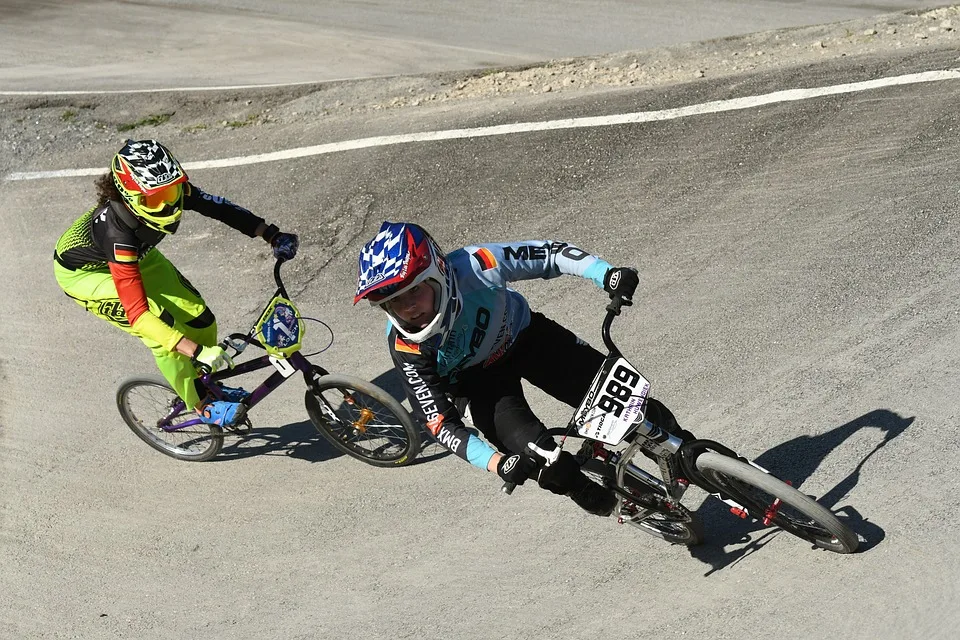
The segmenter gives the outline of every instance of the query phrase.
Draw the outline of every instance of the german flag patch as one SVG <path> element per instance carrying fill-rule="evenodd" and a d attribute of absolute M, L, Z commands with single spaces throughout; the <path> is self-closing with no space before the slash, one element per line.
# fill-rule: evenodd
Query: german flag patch
<path fill-rule="evenodd" d="M 134 263 L 138 261 L 138 251 L 137 247 L 130 245 L 115 243 L 114 246 L 114 258 L 116 262 L 123 263 Z"/>
<path fill-rule="evenodd" d="M 491 251 L 485 248 L 481 248 L 472 254 L 474 258 L 476 258 L 482 271 L 488 270 L 497 266 L 497 262 Z"/>
<path fill-rule="evenodd" d="M 395 350 L 399 352 L 408 353 L 416 355 L 420 355 L 420 345 L 417 343 L 405 340 L 401 335 L 397 335 L 395 341 Z"/>

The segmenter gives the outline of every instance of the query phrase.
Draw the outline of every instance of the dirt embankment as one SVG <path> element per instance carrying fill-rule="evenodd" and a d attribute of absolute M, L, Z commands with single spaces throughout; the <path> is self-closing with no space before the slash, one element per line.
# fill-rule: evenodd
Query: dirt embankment
<path fill-rule="evenodd" d="M 488 71 L 437 87 L 432 91 L 415 91 L 366 106 L 376 109 L 504 95 L 550 93 L 623 86 L 647 87 L 686 82 L 744 73 L 757 69 L 799 65 L 838 57 L 867 55 L 892 50 L 956 47 L 960 67 L 960 4 L 930 10 L 882 15 L 872 19 L 864 19 L 812 27 L 778 30 L 649 50 L 586 58 L 556 60 L 531 68 Z"/>

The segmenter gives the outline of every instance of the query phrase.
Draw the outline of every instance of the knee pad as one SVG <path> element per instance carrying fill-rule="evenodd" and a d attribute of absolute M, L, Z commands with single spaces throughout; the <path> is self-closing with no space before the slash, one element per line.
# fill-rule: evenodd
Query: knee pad
<path fill-rule="evenodd" d="M 540 469 L 537 480 L 539 485 L 555 494 L 564 495 L 582 489 L 589 480 L 581 471 L 575 457 L 567 451 L 563 451 L 555 463 L 547 467 Z"/>
<path fill-rule="evenodd" d="M 187 326 L 196 329 L 203 329 L 209 327 L 215 323 L 215 317 L 212 311 L 207 306 L 200 315 L 187 322 Z"/>

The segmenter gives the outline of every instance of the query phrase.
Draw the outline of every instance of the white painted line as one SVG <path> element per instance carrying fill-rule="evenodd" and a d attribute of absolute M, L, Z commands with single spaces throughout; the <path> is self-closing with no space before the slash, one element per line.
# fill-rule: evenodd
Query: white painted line
<path fill-rule="evenodd" d="M 670 120 L 684 117 L 752 108 L 772 104 L 870 90 L 884 87 L 950 80 L 960 80 L 960 68 L 918 73 L 854 83 L 807 89 L 784 90 L 763 95 L 717 101 L 671 109 L 606 116 L 574 118 L 541 122 L 520 123 L 494 126 L 375 137 L 297 148 L 275 152 L 204 161 L 189 162 L 182 164 L 186 170 L 230 167 L 278 161 L 366 148 L 410 143 L 504 135 L 540 131 L 603 126 Z M 26 180 L 100 175 L 107 170 L 103 166 L 98 168 L 9 173 L 5 180 Z"/>

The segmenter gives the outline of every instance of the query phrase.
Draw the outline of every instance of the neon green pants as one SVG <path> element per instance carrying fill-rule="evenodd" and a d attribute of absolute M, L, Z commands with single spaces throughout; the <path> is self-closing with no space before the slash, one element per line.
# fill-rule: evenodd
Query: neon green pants
<path fill-rule="evenodd" d="M 139 338 L 152 351 L 158 367 L 164 377 L 190 408 L 196 406 L 200 399 L 194 384 L 196 371 L 188 357 L 168 350 L 155 341 L 141 335 L 131 327 L 121 303 L 109 269 L 86 271 L 68 269 L 55 262 L 54 271 L 58 283 L 67 295 L 96 316 Z M 190 283 L 158 249 L 152 249 L 140 260 L 139 265 L 150 311 L 188 338 L 201 345 L 212 346 L 217 343 L 217 328 L 215 320 L 198 291 Z"/>

